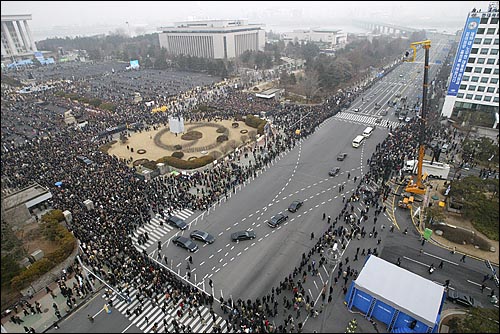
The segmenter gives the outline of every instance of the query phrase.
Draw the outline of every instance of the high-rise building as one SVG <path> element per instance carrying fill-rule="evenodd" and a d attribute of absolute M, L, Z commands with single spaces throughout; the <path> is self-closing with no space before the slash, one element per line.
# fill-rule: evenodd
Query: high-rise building
<path fill-rule="evenodd" d="M 166 49 L 168 53 L 175 55 L 187 55 L 205 58 L 220 59 L 228 59 L 237 57 L 248 50 L 255 51 L 263 51 L 265 44 L 265 33 L 261 26 L 256 24 L 248 24 L 246 20 L 205 20 L 201 21 L 195 21 L 179 22 L 175 23 L 175 27 L 160 27 L 161 32 L 159 35 L 160 46 Z"/>
<path fill-rule="evenodd" d="M 464 111 L 489 112 L 495 116 L 496 121 L 493 127 L 498 127 L 499 93 L 499 20 L 498 2 L 491 2 L 486 11 L 473 9 L 468 15 L 457 50 L 448 85 L 448 90 L 441 114 L 447 117 L 455 116 Z"/>
<path fill-rule="evenodd" d="M 32 55 L 37 49 L 34 41 L 27 21 L 32 19 L 31 13 L 24 15 L 1 15 L 1 54 L 2 58 L 7 57 L 11 58 L 12 57 L 27 55 Z"/>

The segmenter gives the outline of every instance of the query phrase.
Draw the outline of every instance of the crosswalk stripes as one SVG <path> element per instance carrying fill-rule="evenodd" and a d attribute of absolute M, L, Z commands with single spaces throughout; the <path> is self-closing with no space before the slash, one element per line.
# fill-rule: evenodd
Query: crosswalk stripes
<path fill-rule="evenodd" d="M 378 124 L 376 123 L 377 117 L 370 116 L 345 112 L 335 114 L 334 118 L 341 119 L 370 125 L 374 125 L 384 127 L 392 126 L 394 128 L 399 126 L 400 124 L 399 122 L 383 120 Z"/>
<path fill-rule="evenodd" d="M 150 246 L 154 244 L 173 229 L 170 225 L 166 224 L 166 222 L 160 214 L 156 214 L 150 221 L 137 229 L 132 233 L 131 238 L 136 248 L 140 251 L 147 250 Z M 174 215 L 185 220 L 191 216 L 194 212 L 188 209 L 179 210 L 173 211 L 173 215 Z M 146 232 L 148 233 L 149 239 L 145 244 L 139 245 L 138 240 L 139 235 Z"/>
<path fill-rule="evenodd" d="M 181 310 L 180 303 L 184 300 L 180 299 L 174 306 L 171 301 L 166 308 L 166 313 L 164 313 L 161 307 L 165 300 L 165 294 L 162 294 L 157 303 L 153 303 L 150 299 L 145 300 L 142 305 L 142 311 L 138 316 L 134 311 L 140 303 L 137 297 L 138 289 L 130 289 L 131 292 L 129 298 L 130 303 L 118 297 L 116 294 L 111 297 L 113 304 L 112 310 L 117 310 L 129 319 L 129 321 L 143 332 L 146 333 L 153 331 L 153 327 L 157 324 L 157 332 L 161 333 L 165 331 L 163 324 L 164 318 L 168 324 L 166 330 L 170 333 L 174 332 L 174 327 L 171 320 L 175 319 L 180 324 L 191 327 L 191 332 L 196 333 L 202 333 L 211 332 L 214 323 L 208 307 L 204 305 L 198 306 L 202 317 L 200 317 L 195 309 L 192 315 L 186 310 Z M 228 332 L 225 320 L 217 314 L 215 314 L 216 318 L 215 323 L 223 333 Z M 182 316 L 179 318 L 177 315 L 178 310 L 182 311 Z M 126 315 L 126 310 L 130 310 L 130 316 Z M 105 295 L 101 296 L 106 299 Z M 149 287 L 151 289 L 152 283 Z"/>

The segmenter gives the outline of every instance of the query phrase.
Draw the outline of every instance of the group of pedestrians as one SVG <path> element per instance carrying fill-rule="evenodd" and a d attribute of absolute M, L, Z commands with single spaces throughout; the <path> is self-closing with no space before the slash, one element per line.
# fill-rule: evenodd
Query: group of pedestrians
<path fill-rule="evenodd" d="M 135 176 L 135 171 L 117 158 L 101 152 L 97 148 L 113 139 L 108 137 L 92 140 L 105 129 L 119 124 L 142 121 L 149 126 L 159 126 L 166 123 L 166 115 L 154 114 L 142 105 L 130 105 L 115 84 L 104 92 L 106 98 L 118 105 L 117 113 L 89 110 L 80 103 L 63 99 L 56 93 L 58 88 L 81 94 L 85 93 L 91 79 L 85 79 L 68 82 L 62 82 L 54 89 L 21 98 L 16 94 L 2 92 L 2 118 L 7 117 L 15 130 L 20 120 L 18 114 L 26 118 L 33 118 L 33 128 L 40 124 L 34 137 L 25 136 L 23 141 L 5 140 L 2 133 L 2 177 L 9 188 L 21 188 L 36 181 L 51 190 L 53 196 L 50 201 L 53 208 L 70 211 L 74 219 L 68 226 L 81 243 L 84 264 L 127 297 L 133 287 L 139 291 L 134 297 L 141 301 L 139 306 L 126 312 L 142 313 L 141 305 L 147 300 L 157 302 L 160 296 L 165 296 L 164 309 L 183 303 L 182 312 L 195 312 L 200 305 L 213 306 L 213 297 L 183 282 L 168 270 L 135 248 L 130 234 L 150 220 L 154 214 L 185 208 L 204 210 L 247 180 L 281 153 L 297 145 L 299 139 L 313 133 L 322 122 L 350 104 L 362 91 L 359 87 L 339 92 L 328 99 L 325 103 L 313 106 L 300 106 L 260 100 L 231 86 L 209 86 L 198 88 L 171 99 L 171 106 L 182 109 L 187 119 L 197 120 L 234 119 L 237 115 L 254 113 L 265 110 L 266 116 L 272 119 L 275 130 L 263 146 L 254 145 L 212 168 L 194 173 L 187 177 L 163 176 L 146 183 Z M 255 301 L 231 300 L 221 301 L 228 315 L 228 327 L 247 332 L 261 330 L 276 332 L 302 330 L 302 322 L 294 323 L 306 313 L 314 317 L 322 308 L 315 305 L 303 288 L 309 274 L 313 276 L 326 260 L 321 254 L 336 241 L 345 247 L 348 241 L 358 235 L 365 237 L 364 217 L 353 223 L 349 213 L 355 200 L 352 196 L 346 201 L 343 211 L 333 222 L 328 218 L 328 229 L 317 240 L 311 251 L 303 256 L 300 264 L 269 293 Z M 380 214 L 384 190 L 373 195 L 360 185 L 372 179 L 376 182 L 398 163 L 415 139 L 412 123 L 397 129 L 391 129 L 392 134 L 378 148 L 371 160 L 373 166 L 365 176 L 353 179 L 354 184 L 359 183 L 354 195 L 365 198 L 364 205 L 374 205 Z M 45 121 L 46 113 L 36 114 L 40 107 L 35 103 L 40 99 L 61 106 L 72 107 L 83 112 L 90 124 L 83 129 L 62 126 L 53 114 L 47 120 L 54 128 L 49 132 L 40 125 Z M 81 283 L 71 288 L 61 285 L 61 291 L 66 293 L 70 310 L 74 305 L 73 293 L 83 297 L 90 291 L 88 282 L 82 278 Z M 342 290 L 347 291 L 348 280 L 357 276 L 357 272 L 346 263 L 342 271 L 344 283 Z M 269 320 L 279 314 L 280 306 L 287 316 L 282 324 L 276 326 Z M 76 159 L 76 155 L 85 155 L 95 162 L 91 167 L 84 166 Z M 242 154 L 252 154 L 254 162 L 247 165 L 237 163 Z M 202 102 L 209 106 L 202 114 L 189 112 Z M 88 210 L 83 203 L 88 198 L 94 202 L 94 210 Z M 323 291 L 322 303 L 331 301 L 331 292 Z M 375 247 L 368 250 L 366 254 L 378 254 Z M 294 133 L 300 124 L 301 134 Z M 182 330 L 180 323 L 175 324 L 176 329 Z"/>

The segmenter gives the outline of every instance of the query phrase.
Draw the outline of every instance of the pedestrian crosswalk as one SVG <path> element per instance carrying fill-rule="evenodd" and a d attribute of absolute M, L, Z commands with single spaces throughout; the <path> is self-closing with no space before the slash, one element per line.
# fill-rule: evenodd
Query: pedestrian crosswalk
<path fill-rule="evenodd" d="M 131 325 L 138 327 L 143 333 L 154 332 L 161 333 L 163 332 L 172 333 L 176 332 L 172 320 L 175 320 L 179 326 L 184 326 L 191 329 L 187 332 L 196 333 L 203 333 L 212 332 L 214 325 L 220 329 L 218 332 L 224 333 L 228 332 L 227 322 L 215 312 L 215 322 L 208 306 L 202 305 L 197 307 L 191 306 L 192 312 L 189 312 L 189 306 L 183 299 L 179 299 L 175 304 L 171 297 L 167 302 L 164 294 L 159 297 L 157 302 L 152 298 L 144 298 L 141 303 L 137 297 L 139 296 L 137 289 L 129 289 L 130 295 L 128 301 L 122 299 L 115 294 L 111 298 L 113 305 L 111 309 L 121 313 L 131 321 Z M 141 312 L 135 312 L 140 306 Z M 108 301 L 104 294 L 102 298 Z M 152 288 L 152 284 L 147 288 Z M 168 305 L 163 305 L 166 301 Z"/>
<path fill-rule="evenodd" d="M 342 112 L 335 115 L 334 118 L 338 119 L 360 123 L 369 125 L 373 125 L 383 127 L 387 127 L 392 126 L 393 128 L 398 127 L 401 123 L 394 121 L 389 121 L 384 119 L 380 120 L 380 124 L 375 122 L 381 118 L 366 115 L 349 113 L 350 112 Z"/>
<path fill-rule="evenodd" d="M 156 214 L 150 221 L 139 228 L 135 230 L 131 236 L 133 242 L 136 248 L 140 251 L 147 250 L 150 246 L 154 244 L 173 229 L 173 227 L 167 224 L 165 220 L 160 214 Z M 191 216 L 194 212 L 188 209 L 184 209 L 180 210 L 173 211 L 173 215 L 174 215 L 185 220 Z M 143 234 L 147 232 L 150 239 L 141 245 L 138 242 L 139 235 Z"/>

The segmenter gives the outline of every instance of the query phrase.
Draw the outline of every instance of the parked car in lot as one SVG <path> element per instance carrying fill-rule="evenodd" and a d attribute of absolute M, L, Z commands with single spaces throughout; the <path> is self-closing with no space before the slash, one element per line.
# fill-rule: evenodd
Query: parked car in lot
<path fill-rule="evenodd" d="M 198 248 L 197 244 L 191 240 L 185 237 L 181 236 L 177 236 L 172 239 L 172 241 L 173 243 L 178 246 L 186 249 L 190 251 L 191 252 L 195 252 Z"/>
<path fill-rule="evenodd" d="M 288 216 L 282 214 L 278 214 L 274 216 L 268 221 L 268 225 L 273 228 L 278 226 L 282 223 L 288 219 Z"/>
<path fill-rule="evenodd" d="M 355 112 L 359 112 L 360 110 L 360 108 L 354 108 L 353 111 Z"/>
<path fill-rule="evenodd" d="M 174 227 L 178 228 L 182 230 L 185 230 L 188 226 L 184 220 L 176 216 L 170 216 L 167 221 L 168 224 Z"/>
<path fill-rule="evenodd" d="M 340 171 L 340 167 L 335 167 L 331 169 L 328 174 L 330 175 L 328 176 L 334 176 L 338 175 Z"/>
<path fill-rule="evenodd" d="M 246 230 L 244 231 L 240 231 L 232 233 L 231 236 L 232 241 L 244 240 L 248 240 L 256 238 L 256 235 L 254 231 L 250 231 Z"/>
<path fill-rule="evenodd" d="M 297 211 L 303 204 L 303 201 L 299 200 L 295 200 L 289 205 L 288 210 L 289 211 L 293 213 Z"/>
<path fill-rule="evenodd" d="M 205 231 L 199 230 L 195 230 L 190 233 L 190 237 L 193 239 L 196 239 L 204 242 L 210 244 L 212 244 L 215 240 L 214 236 Z"/>
<path fill-rule="evenodd" d="M 342 161 L 346 158 L 347 154 L 348 153 L 339 153 L 337 156 L 337 160 L 340 161 Z"/>
<path fill-rule="evenodd" d="M 450 290 L 447 295 L 447 299 L 453 302 L 453 303 L 460 304 L 467 307 L 482 307 L 481 303 L 477 302 L 473 297 L 462 292 L 455 290 Z"/>

